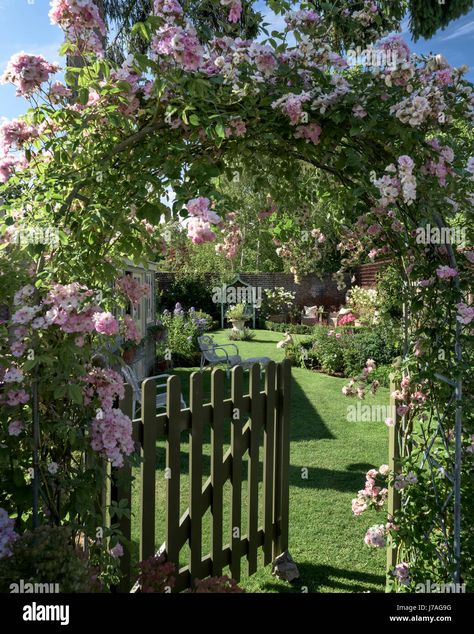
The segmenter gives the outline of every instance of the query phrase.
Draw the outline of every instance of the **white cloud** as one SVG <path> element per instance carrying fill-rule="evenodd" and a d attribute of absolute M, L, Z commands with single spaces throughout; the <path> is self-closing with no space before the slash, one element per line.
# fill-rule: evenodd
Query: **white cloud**
<path fill-rule="evenodd" d="M 266 10 L 261 11 L 263 18 L 263 22 L 267 23 L 268 25 L 267 29 L 270 31 L 273 30 L 282 31 L 286 28 L 286 24 L 282 15 L 278 15 L 276 14 L 268 8 L 264 9 Z"/>
<path fill-rule="evenodd" d="M 474 33 L 474 21 L 472 21 L 458 28 L 451 34 L 446 37 L 442 38 L 442 41 L 446 41 Z"/>

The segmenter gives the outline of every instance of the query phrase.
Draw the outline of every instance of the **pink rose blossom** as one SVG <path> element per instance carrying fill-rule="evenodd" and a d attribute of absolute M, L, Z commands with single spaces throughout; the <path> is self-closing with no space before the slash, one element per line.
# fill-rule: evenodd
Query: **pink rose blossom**
<path fill-rule="evenodd" d="M 23 422 L 19 420 L 14 420 L 16 421 L 11 422 L 8 427 L 8 432 L 10 436 L 17 436 L 22 432 L 24 428 L 24 424 Z"/>
<path fill-rule="evenodd" d="M 115 317 L 109 312 L 105 312 L 101 313 L 95 313 L 92 318 L 96 331 L 101 334 L 108 336 L 116 335 L 119 331 L 119 326 L 117 321 Z"/>
<path fill-rule="evenodd" d="M 458 273 L 457 269 L 447 266 L 439 266 L 436 271 L 436 273 L 439 279 L 446 280 L 457 276 L 459 274 Z"/>

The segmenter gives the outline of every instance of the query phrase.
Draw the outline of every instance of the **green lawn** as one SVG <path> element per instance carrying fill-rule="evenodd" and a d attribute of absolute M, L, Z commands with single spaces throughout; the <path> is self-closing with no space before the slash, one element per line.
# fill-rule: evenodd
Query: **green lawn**
<path fill-rule="evenodd" d="M 384 580 L 385 551 L 370 549 L 363 544 L 366 527 L 383 520 L 372 511 L 356 519 L 351 512 L 351 501 L 358 489 L 363 488 L 365 471 L 387 461 L 388 430 L 383 423 L 355 423 L 346 421 L 346 405 L 353 403 L 341 395 L 341 388 L 347 381 L 298 368 L 293 368 L 291 416 L 290 517 L 290 552 L 300 568 L 301 578 L 299 584 L 291 585 L 272 578 L 270 567 L 262 567 L 251 577 L 243 576 L 241 583 L 248 592 L 301 592 L 304 585 L 310 592 L 337 592 L 384 591 Z M 285 336 L 279 333 L 258 330 L 254 341 L 237 343 L 242 357 L 267 356 L 277 361 L 283 359 L 284 352 L 276 348 L 276 343 Z M 162 471 L 164 464 L 164 445 L 159 442 L 156 504 L 157 548 L 164 540 L 164 520 L 165 482 Z M 182 443 L 182 512 L 186 509 L 189 495 L 187 472 L 188 466 L 187 443 Z M 175 372 L 182 378 L 183 393 L 188 403 L 188 378 L 193 369 L 180 369 Z M 209 551 L 209 511 L 204 520 L 203 555 Z M 388 403 L 388 390 L 381 389 L 376 397 L 369 397 L 368 403 L 383 404 Z M 208 477 L 210 468 L 208 434 L 204 448 L 204 468 L 203 481 Z M 228 342 L 226 331 L 214 333 L 215 341 Z M 205 391 L 209 395 L 210 371 L 205 371 Z M 225 513 L 225 530 L 230 534 L 229 515 Z M 138 524 L 134 522 L 134 539 L 138 539 Z M 230 500 L 230 486 L 228 482 L 225 491 L 226 498 Z M 242 490 L 244 501 L 246 494 L 246 472 Z M 308 479 L 301 478 L 304 467 L 308 473 Z M 138 517 L 138 504 L 134 502 L 135 517 Z M 135 489 L 138 494 L 139 483 L 137 479 Z M 243 512 L 243 527 L 246 518 Z"/>

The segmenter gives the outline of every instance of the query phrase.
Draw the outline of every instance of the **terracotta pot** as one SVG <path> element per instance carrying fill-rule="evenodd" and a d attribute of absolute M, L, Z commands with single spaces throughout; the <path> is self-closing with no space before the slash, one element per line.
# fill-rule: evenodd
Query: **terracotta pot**
<path fill-rule="evenodd" d="M 136 354 L 136 349 L 134 348 L 128 348 L 124 350 L 123 349 L 122 357 L 125 362 L 129 365 L 134 361 Z"/>

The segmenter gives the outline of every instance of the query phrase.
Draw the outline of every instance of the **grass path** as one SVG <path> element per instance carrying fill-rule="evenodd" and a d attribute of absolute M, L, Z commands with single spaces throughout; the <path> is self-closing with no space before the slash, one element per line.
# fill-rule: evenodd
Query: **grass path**
<path fill-rule="evenodd" d="M 383 520 L 372 511 L 358 518 L 351 514 L 351 501 L 358 489 L 363 488 L 365 471 L 387 461 L 388 430 L 383 423 L 346 422 L 347 405 L 351 403 L 340 394 L 345 380 L 316 373 L 300 368 L 293 368 L 292 377 L 290 497 L 290 552 L 300 568 L 300 583 L 291 586 L 272 577 L 269 567 L 261 567 L 253 577 L 243 577 L 241 583 L 248 592 L 301 592 L 304 585 L 310 592 L 339 592 L 384 591 L 384 578 L 385 551 L 372 549 L 364 545 L 363 538 L 367 527 Z M 279 362 L 285 354 L 276 348 L 276 343 L 283 338 L 282 334 L 266 331 L 256 331 L 256 337 L 252 342 L 237 342 L 241 357 L 268 356 Z M 157 472 L 156 518 L 158 547 L 164 540 L 164 523 L 163 512 L 165 496 L 163 474 Z M 188 403 L 187 385 L 192 369 L 180 369 L 175 372 L 181 377 L 185 397 Z M 370 397 L 370 403 L 385 405 L 388 401 L 388 390 L 381 389 L 376 397 Z M 185 474 L 182 479 L 182 511 L 188 506 L 188 479 Z M 209 512 L 203 526 L 203 545 L 205 554 L 209 545 Z M 204 480 L 209 472 L 209 444 L 204 445 Z M 187 443 L 182 444 L 182 473 L 187 474 Z M 164 446 L 160 443 L 158 447 L 158 469 L 162 471 L 164 463 Z M 215 332 L 215 341 L 228 342 L 226 332 Z M 210 371 L 205 372 L 205 394 L 209 395 Z M 230 534 L 229 517 L 225 512 L 224 523 L 226 534 Z M 138 538 L 138 529 L 135 523 L 134 537 Z M 230 497 L 230 484 L 225 493 Z M 242 492 L 245 497 L 246 478 Z"/>

